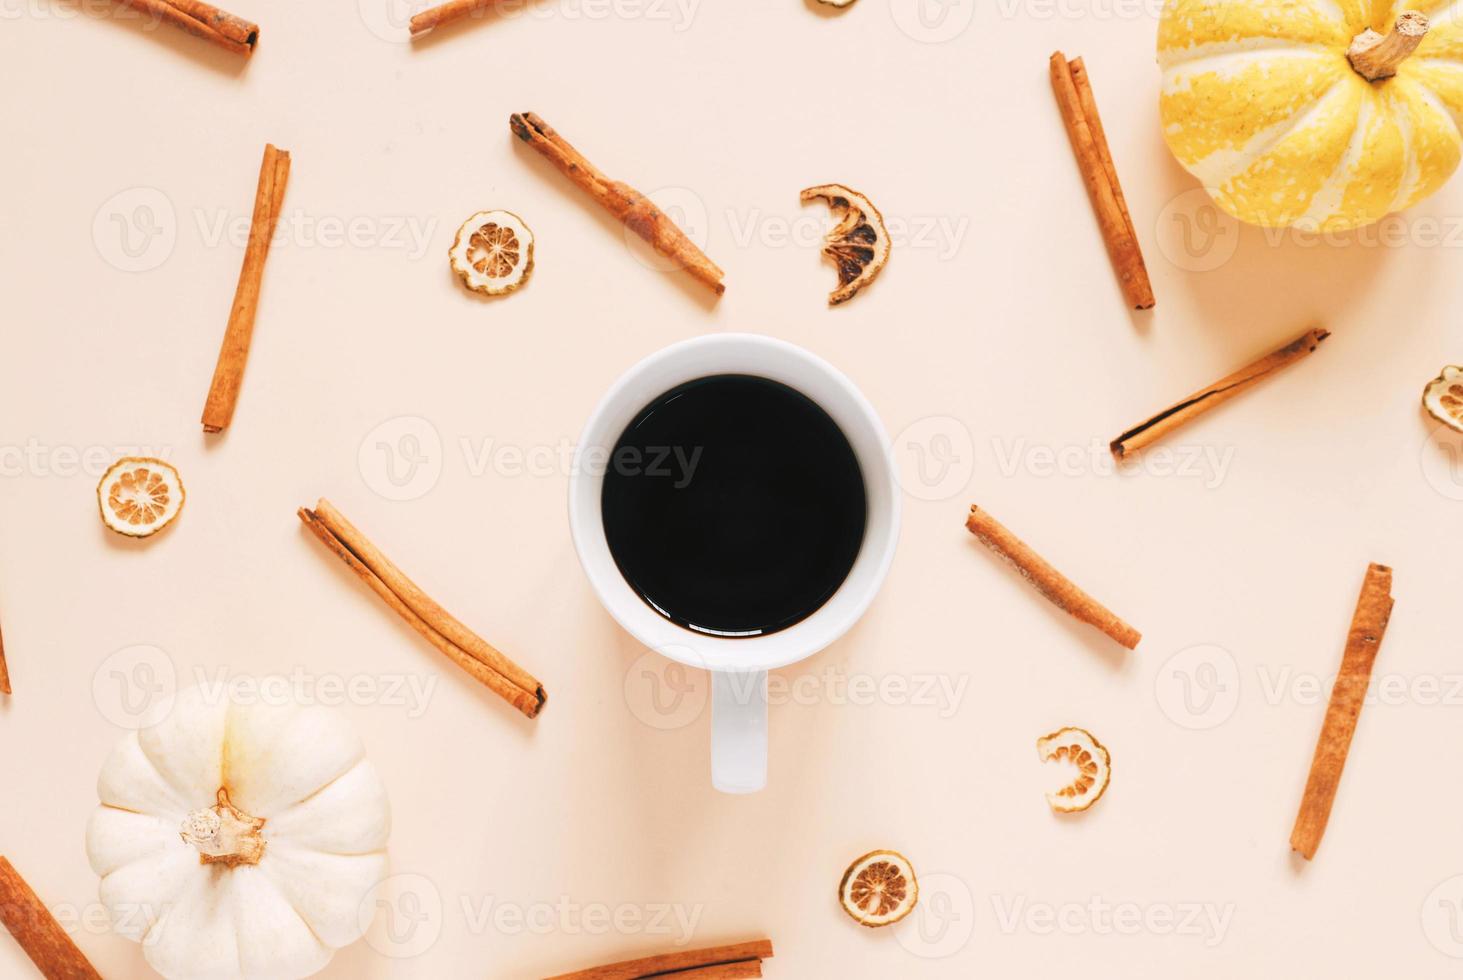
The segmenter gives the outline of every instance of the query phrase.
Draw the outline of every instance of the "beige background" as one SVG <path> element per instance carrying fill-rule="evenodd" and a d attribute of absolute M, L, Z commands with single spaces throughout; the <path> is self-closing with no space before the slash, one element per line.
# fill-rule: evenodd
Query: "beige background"
<path fill-rule="evenodd" d="M 347 706 L 393 794 L 393 930 L 339 954 L 326 977 L 531 977 L 667 948 L 770 935 L 778 948 L 767 977 L 1452 975 L 1449 903 L 1463 902 L 1454 752 L 1463 704 L 1456 611 L 1463 442 L 1433 433 L 1417 395 L 1443 363 L 1462 361 L 1463 180 L 1378 231 L 1322 241 L 1223 222 L 1164 151 L 1156 119 L 1155 0 L 1004 0 L 982 4 L 865 0 L 836 16 L 801 0 L 543 3 L 408 46 L 403 5 L 236 0 L 264 31 L 251 63 L 92 3 L 3 0 L 3 328 L 0 362 L 0 608 L 16 695 L 0 707 L 0 848 L 75 928 L 79 943 L 107 977 L 150 976 L 139 949 L 99 927 L 82 839 L 99 766 L 145 693 L 222 672 L 358 685 Z M 772 713 L 771 788 L 749 799 L 715 795 L 708 784 L 705 678 L 680 675 L 624 635 L 594 601 L 570 548 L 560 452 L 617 373 L 666 343 L 726 329 L 764 331 L 821 353 L 858 382 L 882 413 L 909 479 L 902 546 L 882 597 L 846 640 L 781 675 Z M 552 701 L 537 724 L 519 719 L 409 632 L 301 531 L 293 510 L 326 494 L 446 605 L 544 679 Z M 1364 713 L 1325 843 L 1312 867 L 1291 860 L 1286 841 L 1366 561 L 1395 565 L 1397 610 L 1377 667 L 1391 684 Z M 509 139 L 507 114 L 538 110 L 606 170 L 675 207 L 727 272 L 728 294 L 714 305 L 684 276 L 660 272 L 568 183 Z M 1086 56 L 1159 299 L 1155 314 L 1125 314 L 1047 87 L 1046 58 L 1054 47 Z M 232 293 L 263 142 L 294 152 L 286 222 L 268 267 L 254 348 L 233 429 L 207 442 L 197 423 Z M 1292 337 L 1314 319 L 1335 335 L 1311 360 L 1178 435 L 1134 473 L 1111 473 L 1105 442 L 1155 409 Z M 976 500 L 1145 632 L 1132 656 L 1060 615 L 973 543 L 961 525 Z M 830 180 L 866 191 L 890 220 L 897 246 L 881 281 L 845 309 L 823 307 L 835 276 L 816 251 L 826 212 L 798 207 L 798 189 Z M 95 477 L 115 451 L 142 446 L 168 453 L 188 483 L 188 509 L 164 536 L 136 547 L 108 534 L 94 516 Z M 454 284 L 444 256 L 458 222 L 491 206 L 518 211 L 539 236 L 534 280 L 506 301 L 480 302 Z M 918 916 L 897 930 L 863 931 L 839 912 L 833 890 L 847 861 L 878 846 L 909 854 L 926 885 Z M 1111 791 L 1083 818 L 1055 819 L 1041 796 L 1061 775 L 1037 762 L 1033 740 L 1064 723 L 1088 726 L 1114 752 Z M 4 941 L 0 974 L 26 976 L 23 954 Z"/>

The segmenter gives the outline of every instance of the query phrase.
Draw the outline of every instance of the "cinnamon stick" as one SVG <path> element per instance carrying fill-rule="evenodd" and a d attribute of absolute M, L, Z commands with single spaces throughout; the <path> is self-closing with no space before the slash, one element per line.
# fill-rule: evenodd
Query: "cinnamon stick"
<path fill-rule="evenodd" d="M 100 976 L 53 916 L 45 905 L 5 857 L 0 856 L 0 919 L 46 980 L 101 980 Z"/>
<path fill-rule="evenodd" d="M 1367 569 L 1348 634 L 1340 669 L 1334 685 L 1311 765 L 1303 797 L 1290 838 L 1291 847 L 1309 860 L 1313 858 L 1325 831 L 1351 743 L 1368 688 L 1373 665 L 1385 633 L 1394 603 L 1391 591 L 1392 572 L 1389 567 L 1373 563 Z"/>
<path fill-rule="evenodd" d="M 972 504 L 966 526 L 985 546 L 1009 563 L 1046 598 L 1075 618 L 1100 630 L 1127 649 L 1135 649 L 1141 638 L 1141 634 L 1064 576 L 986 512 Z"/>
<path fill-rule="evenodd" d="M 449 0 L 451 1 L 420 12 L 410 19 L 410 36 L 415 39 L 434 29 L 473 15 L 496 4 L 500 0 Z"/>
<path fill-rule="evenodd" d="M 290 171 L 290 154 L 266 143 L 259 175 L 249 237 L 228 322 L 202 416 L 202 426 L 206 433 L 217 433 L 227 427 L 233 416 L 251 343 L 265 263 L 276 228 Z"/>
<path fill-rule="evenodd" d="M 544 688 L 535 678 L 444 610 L 391 562 L 327 500 L 322 498 L 314 511 L 300 507 L 298 517 L 345 564 L 415 630 L 460 667 L 529 718 L 535 718 L 547 700 Z"/>
<path fill-rule="evenodd" d="M 750 959 L 665 973 L 651 974 L 652 978 L 668 980 L 754 980 L 763 976 L 761 959 Z"/>
<path fill-rule="evenodd" d="M 4 646 L 3 632 L 0 632 L 0 693 L 8 695 L 13 693 L 8 672 L 8 668 L 5 655 Z"/>
<path fill-rule="evenodd" d="M 625 961 L 551 977 L 546 980 L 639 980 L 650 977 L 678 980 L 737 980 L 742 977 L 761 977 L 760 961 L 774 956 L 771 940 L 763 940 L 688 951 L 682 951 Z"/>
<path fill-rule="evenodd" d="M 1061 51 L 1051 54 L 1049 65 L 1052 87 L 1111 261 L 1128 305 L 1139 310 L 1153 308 L 1155 301 L 1146 267 L 1106 139 L 1085 66 L 1080 58 L 1068 63 Z"/>
<path fill-rule="evenodd" d="M 1181 426 L 1232 398 L 1290 364 L 1312 353 L 1331 334 L 1325 328 L 1312 328 L 1294 340 L 1158 413 L 1122 434 L 1110 443 L 1111 453 L 1120 460 L 1126 453 L 1144 448 Z"/>
<path fill-rule="evenodd" d="M 177 27 L 193 35 L 209 41 L 234 53 L 249 56 L 258 42 L 259 30 L 257 25 L 199 0 L 119 0 L 122 4 Z"/>
<path fill-rule="evenodd" d="M 622 222 L 662 254 L 676 262 L 696 279 L 719 295 L 724 292 L 724 273 L 651 201 L 624 183 L 610 180 L 541 118 L 529 111 L 510 115 L 510 127 L 515 135 L 542 155 Z"/>
<path fill-rule="evenodd" d="M 1083 115 L 1090 132 L 1101 163 L 1128 232 L 1136 243 L 1136 234 L 1107 140 L 1083 58 L 1079 57 L 1069 63 L 1070 73 Z M 1141 253 L 1138 257 L 1140 264 L 1142 260 Z"/>

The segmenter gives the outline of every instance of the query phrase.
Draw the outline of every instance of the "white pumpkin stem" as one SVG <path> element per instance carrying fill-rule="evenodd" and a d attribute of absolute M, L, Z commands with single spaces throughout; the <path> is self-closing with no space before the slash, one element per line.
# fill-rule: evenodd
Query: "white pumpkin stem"
<path fill-rule="evenodd" d="M 181 839 L 199 850 L 201 864 L 221 863 L 229 867 L 235 867 L 242 864 L 257 865 L 262 857 L 266 843 L 260 831 L 266 821 L 262 818 L 256 818 L 244 813 L 231 805 L 226 788 L 220 788 L 217 795 L 217 804 L 213 807 L 191 811 L 182 822 Z"/>
<path fill-rule="evenodd" d="M 1391 33 L 1384 36 L 1373 30 L 1367 29 L 1355 37 L 1348 51 L 1348 57 L 1354 69 L 1369 81 L 1375 81 L 1395 75 L 1398 65 L 1416 49 L 1430 28 L 1426 15 L 1416 11 L 1406 11 L 1399 16 Z"/>

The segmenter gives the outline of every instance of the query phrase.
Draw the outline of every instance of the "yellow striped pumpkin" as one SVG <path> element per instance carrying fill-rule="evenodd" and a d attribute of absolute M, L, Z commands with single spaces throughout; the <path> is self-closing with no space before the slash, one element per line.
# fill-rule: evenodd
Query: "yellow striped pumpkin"
<path fill-rule="evenodd" d="M 1203 183 L 1220 207 L 1241 220 L 1265 226 L 1296 226 L 1329 231 L 1360 227 L 1421 200 L 1441 186 L 1459 163 L 1463 112 L 1463 23 L 1450 0 L 1426 0 L 1403 9 L 1368 0 L 1166 0 L 1160 23 L 1158 53 L 1163 75 L 1161 115 L 1165 139 L 1178 160 Z M 1383 76 L 1370 81 L 1362 72 Z"/>

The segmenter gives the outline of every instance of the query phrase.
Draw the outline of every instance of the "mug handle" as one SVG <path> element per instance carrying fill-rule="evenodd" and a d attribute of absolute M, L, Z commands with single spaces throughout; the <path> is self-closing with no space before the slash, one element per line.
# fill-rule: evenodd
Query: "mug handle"
<path fill-rule="evenodd" d="M 768 675 L 766 671 L 730 671 L 712 670 L 712 780 L 714 788 L 725 793 L 752 793 L 765 788 L 767 773 L 768 735 L 767 724 L 767 693 Z"/>

